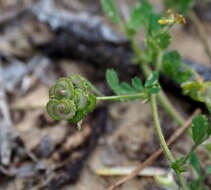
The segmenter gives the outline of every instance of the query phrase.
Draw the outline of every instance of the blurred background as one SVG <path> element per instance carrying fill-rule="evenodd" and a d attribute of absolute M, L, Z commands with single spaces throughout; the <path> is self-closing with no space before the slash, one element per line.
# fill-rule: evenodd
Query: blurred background
<path fill-rule="evenodd" d="M 132 62 L 133 55 L 128 42 L 118 27 L 111 23 L 104 15 L 99 0 L 0 0 L 0 164 L 0 190 L 39 190 L 43 189 L 58 190 L 68 190 L 75 189 L 79 190 L 104 189 L 118 180 L 118 176 L 99 176 L 96 172 L 105 167 L 119 167 L 123 175 L 145 160 L 160 147 L 154 131 L 150 106 L 141 102 L 119 103 L 100 103 L 94 111 L 85 118 L 80 131 L 72 124 L 65 121 L 55 121 L 50 118 L 45 110 L 45 106 L 48 100 L 48 89 L 59 77 L 80 74 L 95 84 L 103 93 L 108 95 L 112 94 L 105 81 L 105 72 L 107 68 L 114 68 L 118 71 L 121 80 L 129 81 L 130 77 L 137 76 L 142 77 L 138 67 Z M 197 69 L 203 77 L 210 80 L 211 76 L 211 61 L 205 49 L 193 20 L 187 14 L 187 24 L 183 26 L 176 26 L 172 32 L 172 43 L 169 49 L 177 49 L 181 54 L 184 62 Z M 163 176 L 172 175 L 168 168 L 168 163 L 164 156 L 160 156 L 141 176 L 130 181 L 118 188 L 122 190 L 159 190 L 166 189 L 154 179 L 156 173 Z M 176 84 L 164 77 L 161 81 L 170 98 L 176 107 L 186 118 L 198 107 L 206 110 L 204 106 L 184 97 Z M 199 20 L 201 29 L 205 32 L 207 42 L 211 47 L 211 1 L 200 1 L 191 8 Z M 191 138 L 184 134 L 172 147 L 173 155 L 180 156 L 188 152 L 192 144 Z M 160 106 L 161 123 L 166 138 L 170 137 L 178 126 L 172 120 Z M 131 7 L 137 0 L 114 0 L 118 8 L 126 20 L 129 15 Z M 203 149 L 198 148 L 203 170 L 211 164 L 210 155 Z M 166 8 L 161 0 L 151 0 L 156 12 L 166 14 Z M 144 32 L 140 32 L 137 39 L 142 46 L 144 43 Z M 204 181 L 211 190 L 211 176 Z M 194 177 L 191 173 L 185 173 L 186 177 L 190 179 Z"/>

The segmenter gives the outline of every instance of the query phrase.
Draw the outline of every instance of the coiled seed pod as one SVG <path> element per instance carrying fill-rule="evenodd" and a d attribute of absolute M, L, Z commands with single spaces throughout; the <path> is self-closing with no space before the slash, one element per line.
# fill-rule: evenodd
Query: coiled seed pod
<path fill-rule="evenodd" d="M 80 89 L 78 88 L 76 88 L 75 91 L 75 95 L 73 99 L 76 105 L 78 110 L 84 109 L 86 106 L 88 101 L 88 97 L 87 94 Z"/>
<path fill-rule="evenodd" d="M 74 75 L 69 78 L 72 83 L 75 87 L 80 89 L 84 91 L 82 92 L 87 92 L 88 90 L 88 86 L 86 80 L 82 77 L 78 75 Z"/>
<path fill-rule="evenodd" d="M 56 120 L 63 120 L 61 119 L 67 120 L 73 123 L 80 123 L 80 122 L 85 116 L 87 114 L 92 111 L 93 111 L 96 106 L 96 97 L 92 94 L 88 92 L 88 85 L 85 79 L 78 75 L 74 75 L 68 78 L 61 78 L 57 81 L 55 85 L 52 86 L 49 91 L 49 101 L 47 104 L 47 111 L 52 118 Z"/>
<path fill-rule="evenodd" d="M 72 98 L 74 95 L 74 90 L 73 85 L 69 79 L 67 78 L 60 78 L 56 83 L 56 84 L 51 87 L 49 93 L 49 98 L 52 99 L 52 98 L 59 99 L 64 99 L 62 98 L 68 99 Z"/>
<path fill-rule="evenodd" d="M 70 119 L 74 117 L 76 113 L 76 108 L 75 104 L 72 100 L 66 99 L 59 100 L 55 99 L 51 99 L 47 104 L 47 111 L 48 113 L 53 119 L 58 120 L 65 120 Z"/>

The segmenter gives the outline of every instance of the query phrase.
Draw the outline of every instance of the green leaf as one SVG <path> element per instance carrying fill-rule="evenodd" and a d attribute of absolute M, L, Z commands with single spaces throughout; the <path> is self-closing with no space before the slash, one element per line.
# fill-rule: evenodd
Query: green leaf
<path fill-rule="evenodd" d="M 119 95 L 120 93 L 121 95 L 121 89 L 119 85 L 119 79 L 117 74 L 115 70 L 111 69 L 108 69 L 106 72 L 106 79 L 109 86 L 115 93 Z"/>
<path fill-rule="evenodd" d="M 193 139 L 196 145 L 199 145 L 205 141 L 209 137 L 208 130 L 209 129 L 208 126 L 208 120 L 206 116 L 200 114 L 195 117 L 194 118 L 192 122 L 192 127 Z"/>
<path fill-rule="evenodd" d="M 158 32 L 161 27 L 161 26 L 158 22 L 158 21 L 161 17 L 161 15 L 159 14 L 154 14 L 154 13 L 150 15 L 148 21 L 148 28 L 147 33 L 150 34 L 157 32 Z"/>
<path fill-rule="evenodd" d="M 188 81 L 192 78 L 193 74 L 193 73 L 190 68 L 185 65 L 181 62 L 181 58 L 179 53 L 176 51 L 172 51 L 165 53 L 163 57 L 162 64 L 162 72 L 169 77 L 175 81 L 180 84 Z"/>
<path fill-rule="evenodd" d="M 192 82 L 187 82 L 182 85 L 183 90 L 183 94 L 186 95 L 190 96 L 193 99 L 197 101 L 202 102 L 206 105 L 209 112 L 211 113 L 211 83 L 210 81 L 206 82 L 202 82 L 194 81 Z"/>
<path fill-rule="evenodd" d="M 200 97 L 199 92 L 200 94 L 200 92 L 203 88 L 203 84 L 200 84 L 202 83 L 195 81 L 197 82 L 193 81 L 195 82 L 188 82 L 184 84 L 183 83 L 182 89 L 183 87 L 183 94 L 186 95 L 190 96 L 193 99 L 197 101 L 203 101 Z"/>
<path fill-rule="evenodd" d="M 172 39 L 170 35 L 168 33 L 164 32 L 165 33 L 159 33 L 155 38 L 156 42 L 161 49 L 166 49 L 169 45 L 171 43 L 171 39 Z"/>
<path fill-rule="evenodd" d="M 196 172 L 199 178 L 201 176 L 200 165 L 200 164 L 197 154 L 196 156 L 196 152 L 195 154 L 194 152 L 190 154 L 189 161 L 190 165 L 193 167 Z"/>
<path fill-rule="evenodd" d="M 120 95 L 128 94 L 132 94 L 136 92 L 130 85 L 131 84 L 129 84 L 125 82 L 119 83 L 119 79 L 117 73 L 112 69 L 108 69 L 106 73 L 106 79 L 110 88 L 114 91 L 115 94 Z M 134 100 L 138 98 L 136 98 L 128 98 L 128 100 Z"/>
<path fill-rule="evenodd" d="M 142 82 L 138 77 L 134 77 L 132 80 L 132 84 L 135 89 L 139 92 L 143 91 L 143 87 L 144 89 Z"/>
<path fill-rule="evenodd" d="M 132 79 L 132 83 L 133 87 L 129 84 L 125 82 L 119 83 L 119 79 L 117 73 L 112 69 L 108 69 L 106 73 L 106 79 L 110 88 L 113 90 L 115 94 L 120 95 L 128 95 L 136 93 L 140 92 L 138 93 L 142 94 L 140 96 L 144 101 L 144 102 L 148 101 L 149 98 L 149 94 L 154 94 L 159 92 L 160 88 L 160 86 L 158 82 L 158 75 L 156 72 L 152 72 L 150 76 L 147 79 L 144 85 L 144 88 L 141 80 L 137 77 L 136 77 Z M 135 100 L 139 98 L 128 98 L 123 100 Z"/>
<path fill-rule="evenodd" d="M 121 90 L 121 94 L 132 94 L 136 92 L 128 83 L 124 82 L 123 81 L 120 85 Z M 133 101 L 139 99 L 137 98 L 128 98 L 128 100 Z"/>
<path fill-rule="evenodd" d="M 146 0 L 139 0 L 139 2 L 134 6 L 130 16 L 130 19 L 128 24 L 129 28 L 131 28 L 137 30 L 142 26 L 140 25 L 143 25 L 148 22 L 148 20 L 153 11 L 153 8 L 151 4 Z"/>
<path fill-rule="evenodd" d="M 126 82 L 122 82 L 120 85 L 121 89 L 121 93 L 124 94 L 128 94 L 135 93 L 134 89 L 127 83 Z"/>
<path fill-rule="evenodd" d="M 145 82 L 144 86 L 146 89 L 147 93 L 151 94 L 155 94 L 159 92 L 160 90 L 160 86 L 158 82 L 158 73 L 156 72 L 152 72 L 149 76 Z"/>
<path fill-rule="evenodd" d="M 112 0 L 101 0 L 101 4 L 103 9 L 105 13 L 113 22 L 117 24 L 118 23 L 120 22 L 120 18 L 114 4 Z"/>
<path fill-rule="evenodd" d="M 183 90 L 183 94 L 188 95 L 195 100 L 201 102 L 205 103 L 210 113 L 211 113 L 211 82 L 201 82 L 195 81 L 193 82 L 188 82 L 182 85 Z"/>

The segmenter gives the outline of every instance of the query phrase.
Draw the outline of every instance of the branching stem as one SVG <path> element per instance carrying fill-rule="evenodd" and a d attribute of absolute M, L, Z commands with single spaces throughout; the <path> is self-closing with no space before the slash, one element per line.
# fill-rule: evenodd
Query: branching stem
<path fill-rule="evenodd" d="M 168 159 L 170 166 L 175 160 L 173 156 L 168 147 L 164 137 L 162 131 L 160 124 L 158 113 L 156 98 L 156 96 L 154 95 L 150 95 L 150 99 L 152 112 L 155 128 L 156 132 L 160 142 L 161 146 L 163 150 L 163 151 Z M 187 187 L 183 178 L 181 174 L 178 170 L 175 170 L 175 172 L 177 176 L 181 186 L 182 186 L 183 190 L 188 190 L 188 187 Z"/>
<path fill-rule="evenodd" d="M 161 87 L 161 90 L 158 96 L 157 97 L 162 106 L 168 113 L 180 126 L 184 124 L 184 120 L 182 116 L 180 114 L 173 106 L 165 94 Z M 142 60 L 142 54 L 139 46 L 137 42 L 132 38 L 130 39 L 133 49 L 137 56 L 137 62 L 139 63 L 140 67 L 143 72 L 146 78 L 147 77 L 148 77 L 152 71 L 148 65 Z"/>

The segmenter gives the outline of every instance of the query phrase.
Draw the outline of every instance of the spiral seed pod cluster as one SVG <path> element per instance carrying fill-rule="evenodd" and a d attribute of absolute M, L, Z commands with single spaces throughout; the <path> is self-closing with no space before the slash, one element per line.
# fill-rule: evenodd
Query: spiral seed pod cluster
<path fill-rule="evenodd" d="M 88 91 L 88 85 L 85 79 L 78 75 L 73 75 L 73 76 L 66 78 L 68 77 L 61 78 L 50 88 L 49 93 L 49 101 L 47 104 L 47 111 L 48 113 L 53 119 L 58 120 L 67 120 L 73 123 L 77 123 L 83 119 L 85 115 L 89 114 L 88 113 L 93 111 L 96 106 L 96 97 Z"/>

